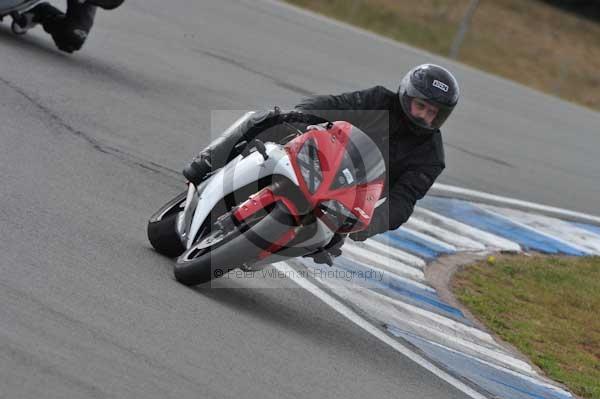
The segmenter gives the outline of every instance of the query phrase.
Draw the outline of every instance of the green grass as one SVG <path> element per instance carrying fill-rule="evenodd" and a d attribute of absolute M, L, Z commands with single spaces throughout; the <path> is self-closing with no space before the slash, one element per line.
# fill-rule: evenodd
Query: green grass
<path fill-rule="evenodd" d="M 600 257 L 584 258 L 501 256 L 493 266 L 484 262 L 469 266 L 454 276 L 452 287 L 457 298 L 479 319 L 491 330 L 524 353 L 551 378 L 566 385 L 575 393 L 585 398 L 600 399 Z"/>
<path fill-rule="evenodd" d="M 537 0 L 494 0 L 480 2 L 467 35 L 459 54 L 460 61 L 540 90 L 595 109 L 600 110 L 600 30 L 600 24 L 580 18 Z M 358 26 L 377 33 L 445 56 L 449 54 L 451 45 L 470 0 L 305 0 L 284 0 L 291 3 Z"/>
<path fill-rule="evenodd" d="M 450 48 L 452 40 L 456 27 L 451 23 L 441 23 L 435 20 L 426 30 L 422 25 L 428 21 L 416 20 L 409 15 L 405 15 L 398 13 L 386 6 L 375 5 L 367 1 L 363 1 L 333 0 L 324 1 L 304 0 L 285 0 L 290 3 L 314 10 L 328 16 L 345 21 L 394 39 L 407 42 L 440 53 L 447 53 Z"/>

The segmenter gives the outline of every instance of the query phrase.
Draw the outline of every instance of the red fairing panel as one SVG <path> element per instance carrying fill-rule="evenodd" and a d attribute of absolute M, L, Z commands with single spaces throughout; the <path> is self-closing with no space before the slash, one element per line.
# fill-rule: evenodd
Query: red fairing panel
<path fill-rule="evenodd" d="M 331 198 L 336 200 L 343 204 L 347 208 L 366 226 L 370 225 L 371 218 L 374 212 L 376 203 L 378 201 L 383 190 L 384 184 L 383 180 L 368 184 L 357 186 L 342 190 L 330 191 Z"/>
<path fill-rule="evenodd" d="M 353 126 L 346 122 L 335 122 L 328 131 L 312 130 L 288 143 L 286 147 L 290 155 L 291 162 L 300 183 L 300 188 L 312 207 L 316 208 L 320 202 L 331 200 L 336 200 L 343 204 L 363 225 L 363 229 L 370 223 L 376 204 L 379 199 L 384 187 L 384 180 L 380 179 L 364 184 L 352 186 L 334 190 L 330 189 L 340 168 Z M 318 148 L 318 155 L 324 179 L 314 193 L 310 192 L 302 175 L 298 161 L 298 154 L 305 142 L 314 139 Z"/>
<path fill-rule="evenodd" d="M 249 198 L 248 200 L 238 206 L 238 208 L 234 211 L 233 216 L 240 222 L 244 221 L 259 211 L 274 203 L 279 202 L 283 203 L 287 208 L 290 213 L 296 220 L 299 224 L 299 214 L 294 204 L 286 198 L 274 194 L 269 188 L 265 188 Z M 264 259 L 285 246 L 289 242 L 295 238 L 296 234 L 295 228 L 289 228 L 291 229 L 278 239 L 268 248 L 259 254 L 259 259 Z"/>
<path fill-rule="evenodd" d="M 257 212 L 274 203 L 275 201 L 275 197 L 273 193 L 270 189 L 266 188 L 253 195 L 247 200 L 238 206 L 236 210 L 234 211 L 233 216 L 240 222 L 244 221 Z"/>
<path fill-rule="evenodd" d="M 287 208 L 290 213 L 296 220 L 298 222 L 300 218 L 299 213 L 294 203 L 287 198 L 273 193 L 271 189 L 267 187 L 255 194 L 249 197 L 249 199 L 239 205 L 232 215 L 240 222 L 244 221 L 257 212 L 276 202 L 280 202 Z"/>

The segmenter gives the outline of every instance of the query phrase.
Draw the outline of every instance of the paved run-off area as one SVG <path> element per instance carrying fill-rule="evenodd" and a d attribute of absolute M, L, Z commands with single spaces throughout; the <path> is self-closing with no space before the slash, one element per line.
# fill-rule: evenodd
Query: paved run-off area
<path fill-rule="evenodd" d="M 118 11 L 101 13 L 85 50 L 71 57 L 58 52 L 39 29 L 22 38 L 11 35 L 7 25 L 0 26 L 0 260 L 0 351 L 0 392 L 6 397 L 262 397 L 395 397 L 462 398 L 466 395 L 363 331 L 301 289 L 279 289 L 279 281 L 267 286 L 249 279 L 228 281 L 224 289 L 187 289 L 172 281 L 171 262 L 150 251 L 145 235 L 145 220 L 164 202 L 182 189 L 179 171 L 187 160 L 210 139 L 211 110 L 291 106 L 306 94 L 346 91 L 382 83 L 393 89 L 401 73 L 412 65 L 432 59 L 455 70 L 463 86 L 464 98 L 445 131 L 448 163 L 443 182 L 592 213 L 597 205 L 599 164 L 595 161 L 599 115 L 507 82 L 269 1 L 178 1 L 130 0 Z M 460 318 L 421 282 L 416 292 L 414 278 L 407 278 L 413 302 L 423 298 L 452 317 Z M 468 236 L 448 242 L 439 239 L 434 252 L 483 243 Z M 389 254 L 418 266 L 404 269 L 418 279 L 420 260 L 400 249 Z M 425 252 L 417 226 L 404 233 L 413 247 Z M 585 245 L 562 243 L 571 250 L 585 252 Z M 400 324 L 389 333 L 404 334 Z M 424 354 L 442 349 L 423 347 Z"/>

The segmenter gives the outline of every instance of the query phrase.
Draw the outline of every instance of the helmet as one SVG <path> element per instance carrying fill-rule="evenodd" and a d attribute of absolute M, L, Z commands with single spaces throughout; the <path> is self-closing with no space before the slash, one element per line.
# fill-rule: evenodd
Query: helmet
<path fill-rule="evenodd" d="M 458 101 L 460 93 L 458 83 L 452 74 L 444 68 L 433 64 L 424 64 L 416 67 L 409 71 L 402 79 L 398 92 L 399 98 L 403 111 L 409 120 L 417 127 L 416 131 L 432 132 L 440 128 L 452 112 Z M 414 98 L 419 98 L 438 108 L 438 112 L 434 119 L 429 123 L 422 119 L 414 116 L 411 112 L 411 103 Z"/>

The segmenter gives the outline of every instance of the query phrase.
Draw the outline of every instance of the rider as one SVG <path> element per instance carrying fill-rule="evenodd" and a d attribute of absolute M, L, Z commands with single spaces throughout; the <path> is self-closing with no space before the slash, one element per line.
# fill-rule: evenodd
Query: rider
<path fill-rule="evenodd" d="M 92 27 L 96 13 L 97 7 L 109 10 L 116 8 L 122 4 L 125 0 L 67 0 L 67 9 L 65 14 L 47 2 L 41 3 L 22 14 L 16 22 L 15 28 L 17 33 L 23 33 L 32 28 L 38 24 L 42 24 L 45 31 L 51 35 L 57 47 L 61 50 L 70 53 L 81 49 Z"/>
<path fill-rule="evenodd" d="M 403 78 L 397 92 L 378 86 L 364 90 L 336 95 L 315 96 L 307 99 L 298 105 L 294 111 L 283 113 L 277 109 L 267 112 L 257 113 L 228 129 L 221 137 L 214 141 L 195 158 L 183 171 L 183 175 L 192 183 L 197 185 L 213 171 L 221 167 L 240 153 L 244 140 L 247 144 L 259 134 L 285 121 L 310 124 L 316 122 L 342 120 L 348 121 L 369 135 L 378 146 L 385 158 L 387 169 L 387 178 L 383 196 L 387 196 L 387 201 L 376 209 L 368 230 L 350 234 L 350 238 L 356 241 L 362 241 L 373 235 L 397 228 L 407 220 L 413 212 L 416 201 L 422 199 L 446 165 L 440 128 L 454 109 L 459 99 L 459 87 L 455 78 L 448 70 L 433 64 L 424 64 L 411 69 Z M 318 263 L 326 263 L 331 257 L 340 255 L 345 236 L 336 235 L 328 245 L 310 256 Z M 288 131 L 268 135 L 270 140 L 285 137 Z"/>

